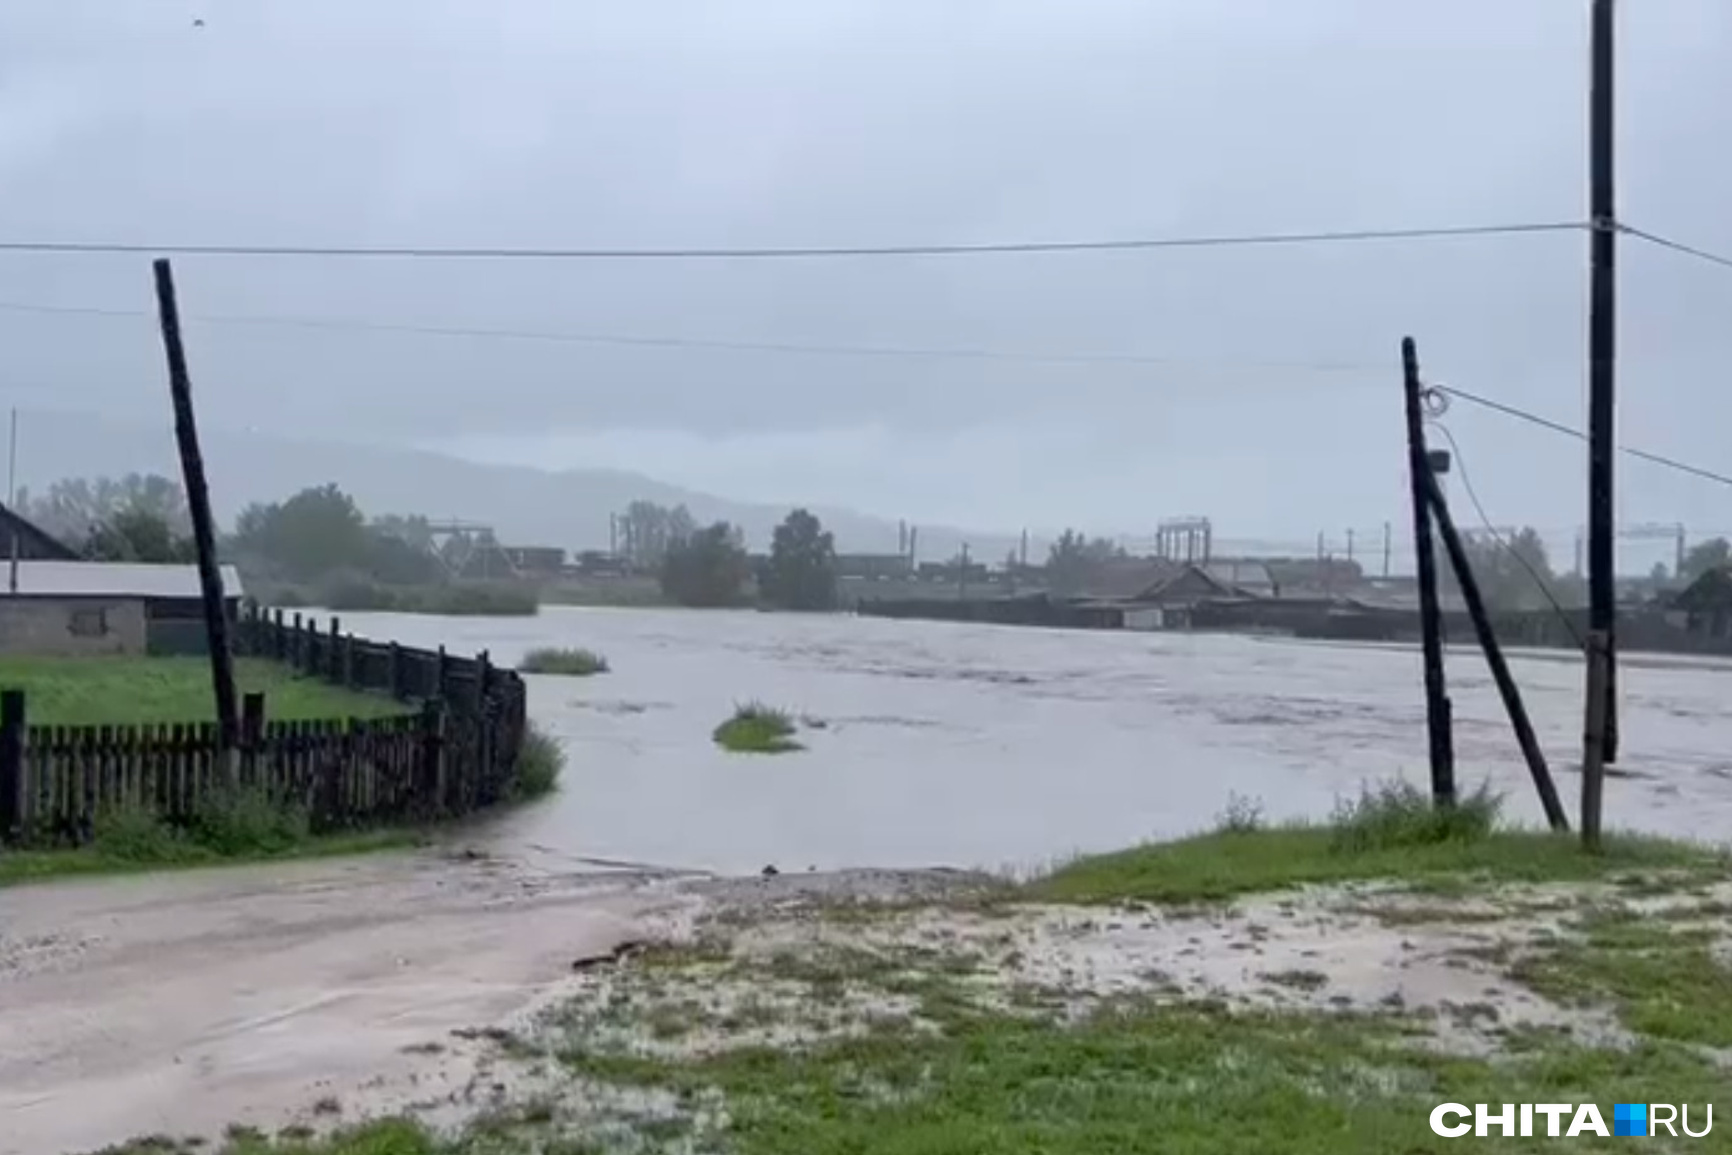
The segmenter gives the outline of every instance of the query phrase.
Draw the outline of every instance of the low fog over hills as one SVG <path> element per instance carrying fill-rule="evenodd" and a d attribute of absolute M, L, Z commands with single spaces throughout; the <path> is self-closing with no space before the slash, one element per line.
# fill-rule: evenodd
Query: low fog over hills
<path fill-rule="evenodd" d="M 291 439 L 248 430 L 200 428 L 216 516 L 226 525 L 249 502 L 278 500 L 302 488 L 332 482 L 349 491 L 367 514 L 408 513 L 489 523 L 507 543 L 556 545 L 572 550 L 607 547 L 610 515 L 637 498 L 667 504 L 684 503 L 700 523 L 723 519 L 744 528 L 751 547 L 762 547 L 798 497 L 792 493 L 788 505 L 753 504 L 680 488 L 637 473 L 607 469 L 546 470 L 485 464 L 413 449 Z M 159 428 L 68 413 L 33 411 L 20 413 L 18 483 L 39 493 L 58 478 L 152 472 L 180 477 L 164 387 L 164 421 Z M 813 509 L 833 532 L 842 551 L 896 551 L 898 524 L 847 510 L 818 506 Z M 976 557 L 1000 557 L 1015 543 L 1007 535 L 966 535 L 952 528 L 921 526 L 919 540 L 921 557 L 936 560 L 951 556 L 966 536 Z"/>

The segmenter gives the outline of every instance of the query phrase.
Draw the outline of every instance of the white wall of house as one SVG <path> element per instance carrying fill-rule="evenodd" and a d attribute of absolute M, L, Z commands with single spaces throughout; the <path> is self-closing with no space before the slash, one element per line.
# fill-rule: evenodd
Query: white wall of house
<path fill-rule="evenodd" d="M 0 655 L 73 656 L 95 656 L 145 653 L 148 641 L 144 600 L 136 598 L 67 598 L 0 595 Z"/>
<path fill-rule="evenodd" d="M 1124 628 L 1128 630 L 1140 630 L 1151 631 L 1163 629 L 1165 616 L 1163 608 L 1158 606 L 1126 608 L 1123 614 Z"/>

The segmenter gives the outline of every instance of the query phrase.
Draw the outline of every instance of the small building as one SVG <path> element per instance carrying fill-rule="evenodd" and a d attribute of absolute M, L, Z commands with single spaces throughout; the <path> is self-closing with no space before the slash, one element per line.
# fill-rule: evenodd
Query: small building
<path fill-rule="evenodd" d="M 913 559 L 905 554 L 852 554 L 838 553 L 835 559 L 835 573 L 840 580 L 886 581 L 908 579 L 915 571 Z"/>
<path fill-rule="evenodd" d="M 501 552 L 509 566 L 517 573 L 524 576 L 558 576 L 566 564 L 566 550 L 560 547 L 540 546 L 502 546 Z"/>
<path fill-rule="evenodd" d="M 77 552 L 16 512 L 0 503 L 0 560 L 8 561 L 15 556 L 25 561 L 47 560 L 70 561 L 78 559 Z"/>
<path fill-rule="evenodd" d="M 1084 594 L 1073 601 L 1076 608 L 1101 619 L 1103 628 L 1142 630 L 1186 628 L 1191 624 L 1191 611 L 1199 602 L 1230 595 L 1235 592 L 1201 564 L 1172 562 L 1166 559 L 1118 559 L 1087 583 Z"/>
<path fill-rule="evenodd" d="M 1732 637 L 1732 566 L 1710 568 L 1672 598 L 1673 612 L 1682 617 L 1682 624 L 1689 633 L 1715 638 Z"/>
<path fill-rule="evenodd" d="M 0 643 L 0 655 L 89 656 L 158 653 L 196 653 L 205 651 L 201 585 L 197 566 L 81 561 L 34 560 L 18 562 L 15 589 L 10 575 L 11 563 L 0 563 Z M 237 621 L 243 590 L 238 571 L 232 566 L 221 567 L 226 612 L 231 622 Z"/>

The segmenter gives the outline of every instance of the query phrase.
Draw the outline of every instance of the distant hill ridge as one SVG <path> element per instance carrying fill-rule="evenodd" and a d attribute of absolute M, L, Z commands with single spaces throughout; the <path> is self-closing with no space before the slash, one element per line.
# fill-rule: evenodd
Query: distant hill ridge
<path fill-rule="evenodd" d="M 684 503 L 701 524 L 724 519 L 743 528 L 753 549 L 766 548 L 774 527 L 800 499 L 794 492 L 786 505 L 743 502 L 678 487 L 634 472 L 609 469 L 549 470 L 479 463 L 411 448 L 293 439 L 254 431 L 201 427 L 200 436 L 217 517 L 226 526 L 248 502 L 278 500 L 304 487 L 334 482 L 352 495 L 368 514 L 414 513 L 488 523 L 508 545 L 553 545 L 572 550 L 607 547 L 610 517 L 638 498 L 666 505 Z M 18 483 L 39 492 L 58 478 L 156 472 L 179 477 L 179 464 L 167 415 L 160 429 L 66 413 L 31 411 L 20 415 Z M 812 505 L 844 552 L 896 552 L 899 531 L 896 522 L 844 509 Z M 919 546 L 922 560 L 941 560 L 954 554 L 966 538 L 975 558 L 1000 559 L 1016 542 L 1009 534 L 972 534 L 945 527 L 920 525 Z"/>

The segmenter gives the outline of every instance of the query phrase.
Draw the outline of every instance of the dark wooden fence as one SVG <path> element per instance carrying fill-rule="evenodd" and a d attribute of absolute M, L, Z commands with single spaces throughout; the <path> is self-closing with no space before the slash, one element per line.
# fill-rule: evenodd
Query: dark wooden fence
<path fill-rule="evenodd" d="M 325 630 L 298 614 L 289 620 L 248 607 L 234 640 L 241 655 L 271 658 L 333 683 L 389 694 L 404 702 L 403 714 L 382 718 L 267 722 L 264 694 L 246 695 L 238 748 L 225 751 L 214 723 L 80 726 L 31 725 L 23 692 L 0 689 L 0 843 L 47 846 L 88 841 L 100 813 L 121 807 L 149 807 L 173 822 L 188 823 L 213 796 L 240 788 L 304 807 L 315 831 L 460 816 L 497 802 L 509 791 L 527 729 L 525 687 L 514 671 L 494 669 L 484 653 L 473 660 L 345 635 L 334 618 Z"/>

